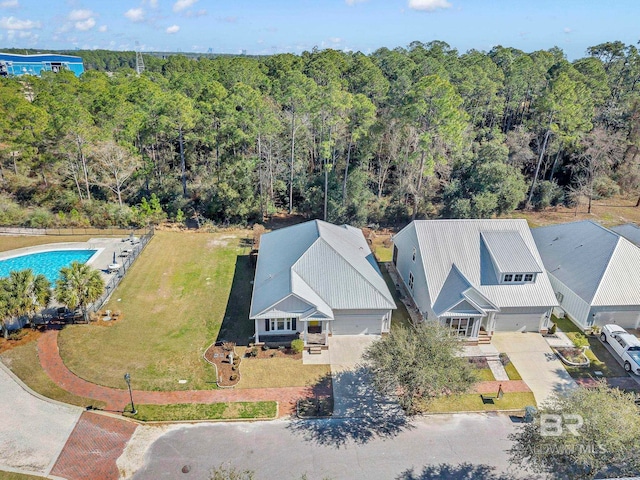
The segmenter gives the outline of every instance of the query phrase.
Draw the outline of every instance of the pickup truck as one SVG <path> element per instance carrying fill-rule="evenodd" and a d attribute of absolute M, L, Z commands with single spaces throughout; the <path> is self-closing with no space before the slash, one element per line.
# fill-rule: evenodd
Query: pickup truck
<path fill-rule="evenodd" d="M 604 343 L 608 343 L 621 360 L 626 371 L 635 373 L 640 375 L 640 340 L 633 335 L 628 333 L 624 328 L 614 324 L 604 325 L 601 333 L 600 338 Z"/>

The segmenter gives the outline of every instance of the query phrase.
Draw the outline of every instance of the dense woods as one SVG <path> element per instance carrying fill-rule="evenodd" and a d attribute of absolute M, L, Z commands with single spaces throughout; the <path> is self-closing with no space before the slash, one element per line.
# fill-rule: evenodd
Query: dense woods
<path fill-rule="evenodd" d="M 241 223 L 257 221 L 277 211 L 298 212 L 311 217 L 355 224 L 396 225 L 414 217 L 485 217 L 507 214 L 517 208 L 544 208 L 625 193 L 640 195 L 640 56 L 635 46 L 612 42 L 590 47 L 586 56 L 570 63 L 559 48 L 530 53 L 499 46 L 488 52 L 470 51 L 462 54 L 443 42 L 436 41 L 392 50 L 383 47 L 370 55 L 326 50 L 261 57 L 225 56 L 193 58 L 177 55 L 161 58 L 145 56 L 146 71 L 138 77 L 132 69 L 136 56 L 131 52 L 73 52 L 84 57 L 87 70 L 79 79 L 69 72 L 0 80 L 0 224 L 37 226 L 141 224 L 169 219 L 195 218 L 200 222 Z"/>

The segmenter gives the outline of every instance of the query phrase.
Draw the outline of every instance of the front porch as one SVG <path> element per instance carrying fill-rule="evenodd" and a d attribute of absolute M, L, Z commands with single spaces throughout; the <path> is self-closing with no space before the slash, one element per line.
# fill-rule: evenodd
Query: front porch
<path fill-rule="evenodd" d="M 255 319 L 255 333 L 254 338 L 256 344 L 266 344 L 270 346 L 277 346 L 281 345 L 290 346 L 291 341 L 298 339 L 303 339 L 305 347 L 318 347 L 327 348 L 328 344 L 329 328 L 329 320 L 309 319 L 303 319 L 289 317 L 284 319 Z"/>

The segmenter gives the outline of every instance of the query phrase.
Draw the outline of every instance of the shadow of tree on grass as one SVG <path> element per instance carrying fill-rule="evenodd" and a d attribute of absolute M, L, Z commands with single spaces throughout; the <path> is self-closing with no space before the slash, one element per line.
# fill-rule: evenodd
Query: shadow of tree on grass
<path fill-rule="evenodd" d="M 353 370 L 347 370 L 333 374 L 332 380 L 334 403 L 334 410 L 332 418 L 324 419 L 307 419 L 293 418 L 287 428 L 294 433 L 300 435 L 308 442 L 339 448 L 349 443 L 364 444 L 376 438 L 392 438 L 413 427 L 400 407 L 394 400 L 381 395 L 375 390 L 370 381 L 369 372 L 365 367 L 359 366 Z"/>
<path fill-rule="evenodd" d="M 477 479 L 488 480 L 539 479 L 545 478 L 540 476 L 524 476 L 513 473 L 497 473 L 495 467 L 485 464 L 475 465 L 467 462 L 456 465 L 444 464 L 425 466 L 421 472 L 416 472 L 413 468 L 405 471 L 395 478 L 398 480 L 473 480 Z"/>

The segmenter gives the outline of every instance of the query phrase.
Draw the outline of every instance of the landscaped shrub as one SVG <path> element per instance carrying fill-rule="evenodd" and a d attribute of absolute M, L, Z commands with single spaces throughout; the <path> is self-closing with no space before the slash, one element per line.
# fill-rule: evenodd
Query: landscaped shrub
<path fill-rule="evenodd" d="M 574 332 L 572 335 L 572 340 L 575 346 L 579 348 L 589 347 L 589 341 L 587 337 L 582 333 L 578 332 Z"/>
<path fill-rule="evenodd" d="M 20 330 L 16 330 L 9 332 L 7 338 L 10 340 L 16 341 L 22 339 L 27 333 L 27 331 L 23 329 L 18 329 Z"/>
<path fill-rule="evenodd" d="M 557 329 L 557 324 L 555 323 L 554 322 L 550 328 L 549 327 L 548 334 L 550 335 L 554 335 L 556 333 Z"/>
<path fill-rule="evenodd" d="M 304 341 L 301 339 L 296 339 L 291 342 L 291 348 L 294 353 L 300 353 L 303 351 L 304 347 Z"/>
<path fill-rule="evenodd" d="M 263 352 L 264 351 L 268 351 L 270 347 L 266 344 L 265 343 L 262 347 Z"/>
<path fill-rule="evenodd" d="M 234 381 L 237 380 L 238 376 L 237 374 L 232 374 L 230 377 L 230 381 Z"/>

